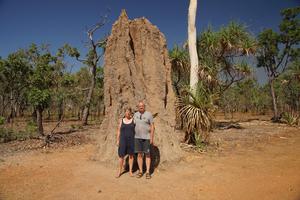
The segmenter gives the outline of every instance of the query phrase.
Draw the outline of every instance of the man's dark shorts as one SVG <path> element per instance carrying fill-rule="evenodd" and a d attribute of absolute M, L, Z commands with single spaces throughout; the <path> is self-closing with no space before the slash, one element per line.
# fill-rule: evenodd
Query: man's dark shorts
<path fill-rule="evenodd" d="M 141 153 L 150 154 L 150 140 L 148 139 L 143 139 L 135 138 L 135 152 L 137 153 Z"/>

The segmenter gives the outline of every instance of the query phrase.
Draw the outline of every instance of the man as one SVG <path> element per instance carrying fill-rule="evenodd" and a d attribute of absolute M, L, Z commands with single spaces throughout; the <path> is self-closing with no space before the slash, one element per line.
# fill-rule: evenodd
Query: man
<path fill-rule="evenodd" d="M 145 111 L 145 105 L 141 100 L 138 105 L 138 110 L 139 111 L 134 114 L 134 120 L 136 124 L 135 129 L 135 152 L 138 153 L 137 160 L 139 169 L 139 173 L 137 175 L 138 178 L 141 178 L 143 175 L 143 154 L 145 155 L 146 159 L 146 179 L 150 179 L 151 178 L 150 171 L 151 158 L 150 157 L 150 144 L 153 145 L 154 133 L 154 128 L 153 117 L 151 113 L 147 111 Z"/>

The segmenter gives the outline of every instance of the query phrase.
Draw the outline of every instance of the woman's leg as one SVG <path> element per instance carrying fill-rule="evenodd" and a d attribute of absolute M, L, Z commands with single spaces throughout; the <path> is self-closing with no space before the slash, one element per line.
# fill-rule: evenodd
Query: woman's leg
<path fill-rule="evenodd" d="M 117 177 L 120 177 L 122 172 L 123 172 L 123 169 L 124 157 L 119 157 L 119 168 L 118 172 Z"/>
<path fill-rule="evenodd" d="M 129 170 L 130 176 L 133 176 L 132 172 L 133 164 L 133 159 L 134 161 L 133 155 L 129 155 Z"/>

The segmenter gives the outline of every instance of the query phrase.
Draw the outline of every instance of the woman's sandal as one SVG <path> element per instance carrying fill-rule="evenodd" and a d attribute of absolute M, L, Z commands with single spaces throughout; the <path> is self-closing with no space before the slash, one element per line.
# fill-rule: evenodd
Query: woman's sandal
<path fill-rule="evenodd" d="M 146 173 L 146 179 L 151 179 L 151 177 L 150 173 Z"/>
<path fill-rule="evenodd" d="M 139 172 L 136 177 L 139 178 L 141 178 L 143 175 L 143 173 Z"/>

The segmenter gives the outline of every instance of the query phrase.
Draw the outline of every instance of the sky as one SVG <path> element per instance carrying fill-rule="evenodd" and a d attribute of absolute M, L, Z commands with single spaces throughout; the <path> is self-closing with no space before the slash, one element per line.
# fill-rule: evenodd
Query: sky
<path fill-rule="evenodd" d="M 67 43 L 79 49 L 85 55 L 86 49 L 83 42 L 86 41 L 86 28 L 91 26 L 99 21 L 100 17 L 108 14 L 108 22 L 95 36 L 100 38 L 110 33 L 112 25 L 117 19 L 123 9 L 127 10 L 127 14 L 130 19 L 142 17 L 146 17 L 163 32 L 167 40 L 169 50 L 176 44 L 183 44 L 187 38 L 187 19 L 189 0 L 80 0 L 0 0 L 0 56 L 5 59 L 8 54 L 13 52 L 21 48 L 27 48 L 31 43 L 42 44 L 50 44 L 50 48 L 54 52 L 60 47 Z M 197 33 L 211 25 L 216 30 L 233 20 L 246 24 L 250 32 L 257 34 L 265 28 L 271 28 L 278 31 L 278 25 L 281 19 L 280 14 L 280 10 L 291 7 L 300 6 L 300 0 L 207 0 L 198 0 L 197 15 L 196 21 Z M 264 82 L 265 78 L 264 72 L 260 70 L 255 74 L 260 82 Z M 76 62 L 75 66 L 80 66 Z"/>

